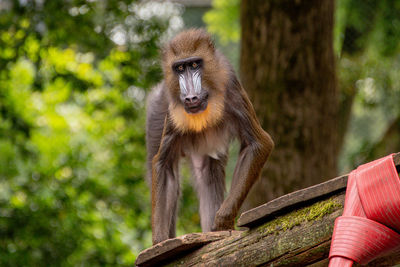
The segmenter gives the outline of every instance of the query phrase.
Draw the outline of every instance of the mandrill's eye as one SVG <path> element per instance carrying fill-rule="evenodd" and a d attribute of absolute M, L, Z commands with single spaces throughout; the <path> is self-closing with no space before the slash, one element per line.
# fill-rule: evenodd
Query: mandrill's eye
<path fill-rule="evenodd" d="M 194 62 L 191 64 L 191 68 L 193 69 L 197 69 L 199 66 L 200 65 L 196 62 Z"/>
<path fill-rule="evenodd" d="M 176 68 L 176 71 L 181 72 L 185 71 L 184 70 L 184 66 L 182 63 L 180 66 L 179 64 Z"/>

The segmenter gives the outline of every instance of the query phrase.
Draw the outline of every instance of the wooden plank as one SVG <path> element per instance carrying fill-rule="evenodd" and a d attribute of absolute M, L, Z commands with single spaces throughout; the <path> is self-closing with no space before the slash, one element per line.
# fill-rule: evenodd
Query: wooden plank
<path fill-rule="evenodd" d="M 347 183 L 348 175 L 344 175 L 320 184 L 319 184 L 282 196 L 267 203 L 250 210 L 242 213 L 236 224 L 240 227 L 253 227 L 259 224 L 264 223 L 269 219 L 272 218 L 279 213 L 285 210 L 289 210 L 296 206 L 300 206 L 308 202 L 316 201 L 319 199 L 345 190 Z M 400 153 L 396 153 L 393 158 L 396 167 L 400 168 Z"/>
<path fill-rule="evenodd" d="M 250 230 L 241 232 L 237 234 L 206 245 L 184 256 L 178 258 L 165 266 L 260 266 L 305 266 L 322 260 L 327 257 L 329 252 L 330 240 L 334 225 L 334 220 L 341 215 L 345 196 L 343 192 L 341 194 L 333 196 L 329 198 L 286 214 Z"/>
<path fill-rule="evenodd" d="M 179 255 L 183 253 L 202 246 L 211 242 L 215 241 L 231 236 L 232 232 L 236 231 L 219 231 L 221 232 L 197 233 L 193 233 L 184 235 L 179 237 L 166 240 L 155 245 L 141 252 L 138 256 L 135 263 L 136 265 L 141 267 L 152 266 L 158 265 L 168 260 L 173 260 Z"/>
<path fill-rule="evenodd" d="M 242 214 L 238 224 L 242 226 L 252 226 L 248 231 L 228 231 L 209 233 L 202 233 L 190 234 L 162 242 L 144 251 L 137 257 L 136 264 L 141 267 L 152 266 L 232 266 L 236 265 L 245 266 L 252 266 L 256 265 L 263 266 L 326 266 L 332 232 L 335 220 L 342 212 L 345 195 L 345 189 L 347 182 L 347 176 L 342 176 L 326 182 L 306 189 L 301 190 L 272 201 L 255 209 L 253 214 Z M 390 266 L 400 262 L 400 252 L 374 261 L 367 266 Z M 394 155 L 395 166 L 400 168 L 400 152 Z"/>
<path fill-rule="evenodd" d="M 272 217 L 280 211 L 290 208 L 294 206 L 300 206 L 306 202 L 315 199 L 323 197 L 336 192 L 345 191 L 347 183 L 347 175 L 343 175 L 345 176 L 338 177 L 328 181 L 311 187 L 296 191 L 292 193 L 282 196 L 267 203 L 250 210 L 242 213 L 236 224 L 240 227 L 253 227 L 258 224 L 265 223 L 268 217 Z"/>
<path fill-rule="evenodd" d="M 342 214 L 345 196 L 343 192 L 306 207 L 291 212 L 247 231 L 237 232 L 229 237 L 210 243 L 185 255 L 175 257 L 173 261 L 163 266 L 174 267 L 200 266 L 204 267 L 211 266 L 283 266 L 287 267 L 308 266 L 318 267 L 327 266 L 331 239 L 335 219 Z M 400 262 L 400 253 L 396 252 L 388 256 L 375 260 L 366 266 L 392 266 Z"/>

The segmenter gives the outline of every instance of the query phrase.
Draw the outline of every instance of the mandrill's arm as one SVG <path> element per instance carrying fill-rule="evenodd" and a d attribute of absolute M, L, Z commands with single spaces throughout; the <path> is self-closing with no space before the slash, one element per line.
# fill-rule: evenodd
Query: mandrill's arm
<path fill-rule="evenodd" d="M 234 85 L 237 90 L 230 100 L 237 98 L 235 108 L 230 110 L 237 125 L 239 138 L 241 145 L 240 153 L 238 159 L 234 172 L 231 188 L 229 194 L 217 212 L 214 222 L 213 230 L 233 229 L 234 225 L 234 220 L 243 202 L 252 186 L 259 176 L 261 171 L 273 148 L 274 144 L 269 134 L 262 129 L 257 119 L 253 108 L 245 92 L 236 79 L 234 79 Z"/>

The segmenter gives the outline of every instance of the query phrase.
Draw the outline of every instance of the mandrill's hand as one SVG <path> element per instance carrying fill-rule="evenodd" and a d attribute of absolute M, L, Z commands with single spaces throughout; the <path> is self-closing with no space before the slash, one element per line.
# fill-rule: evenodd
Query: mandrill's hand
<path fill-rule="evenodd" d="M 230 213 L 226 212 L 226 209 L 222 209 L 220 208 L 217 212 L 215 217 L 214 222 L 212 229 L 212 231 L 232 230 L 234 229 L 234 216 L 232 216 L 232 213 Z"/>

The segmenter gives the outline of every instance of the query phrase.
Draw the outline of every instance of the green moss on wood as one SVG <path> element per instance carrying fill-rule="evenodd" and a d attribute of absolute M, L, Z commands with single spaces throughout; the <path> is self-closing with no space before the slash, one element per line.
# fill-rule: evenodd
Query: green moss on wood
<path fill-rule="evenodd" d="M 335 218 L 340 215 L 344 199 L 344 195 L 340 194 L 288 213 L 255 228 L 235 234 L 226 238 L 212 243 L 192 252 L 187 255 L 168 264 L 167 266 L 192 266 L 197 265 L 212 266 L 227 265 L 225 266 L 238 265 L 260 265 L 268 263 L 279 266 L 285 265 L 298 266 L 305 266 L 301 263 L 310 263 L 316 261 L 325 257 L 329 250 L 329 240 L 332 233 Z M 302 226 L 294 228 L 297 224 Z"/>
<path fill-rule="evenodd" d="M 264 235 L 267 234 L 278 234 L 282 231 L 287 231 L 285 230 L 291 229 L 295 226 L 299 225 L 304 222 L 307 222 L 321 219 L 325 216 L 343 207 L 341 203 L 333 197 L 328 199 L 318 202 L 312 205 L 289 213 L 283 216 L 281 216 L 267 223 L 256 229 L 258 231 Z"/>

